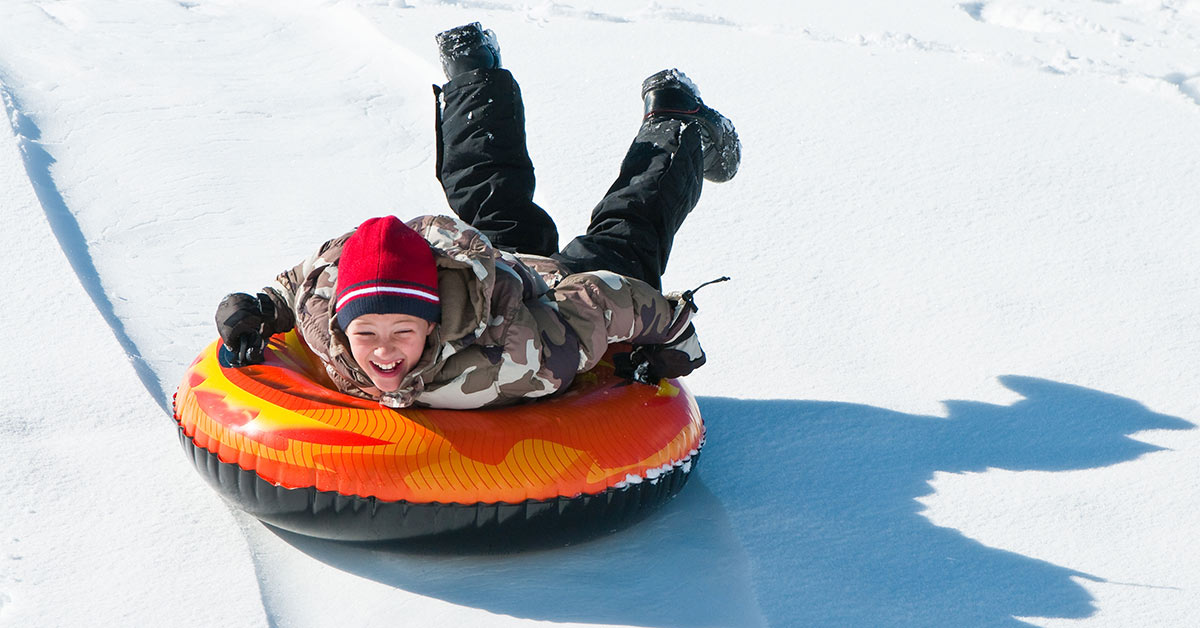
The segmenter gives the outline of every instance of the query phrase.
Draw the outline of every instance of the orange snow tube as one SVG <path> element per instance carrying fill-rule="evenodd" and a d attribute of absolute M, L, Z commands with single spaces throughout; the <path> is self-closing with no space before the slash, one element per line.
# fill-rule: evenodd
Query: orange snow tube
<path fill-rule="evenodd" d="M 205 349 L 189 368 L 176 394 L 174 414 L 183 446 L 202 475 L 227 499 L 267 523 L 302 534 L 343 540 L 372 541 L 435 535 L 451 532 L 536 529 L 595 523 L 610 526 L 670 498 L 682 488 L 697 460 L 706 433 L 696 403 L 679 381 L 665 380 L 658 388 L 632 383 L 616 376 L 607 356 L 596 369 L 579 375 L 567 391 L 545 400 L 491 410 L 392 409 L 335 391 L 318 359 L 293 331 L 270 338 L 262 365 L 231 369 L 218 340 Z"/>

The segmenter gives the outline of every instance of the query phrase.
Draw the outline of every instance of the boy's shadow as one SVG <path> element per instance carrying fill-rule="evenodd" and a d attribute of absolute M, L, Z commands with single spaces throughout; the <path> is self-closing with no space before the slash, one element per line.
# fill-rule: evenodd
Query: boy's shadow
<path fill-rule="evenodd" d="M 276 532 L 291 545 L 337 568 L 405 590 L 497 613 L 542 620 L 650 626 L 1012 626 L 1023 616 L 1081 618 L 1093 614 L 1092 596 L 1071 577 L 1101 578 L 984 545 L 927 521 L 916 498 L 931 493 L 928 482 L 936 471 L 1030 470 L 1057 471 L 1105 467 L 1160 449 L 1128 436 L 1147 429 L 1191 429 L 1189 422 L 1152 412 L 1137 402 L 1106 393 L 1035 378 L 1008 376 L 1000 380 L 1025 399 L 1007 406 L 965 401 L 947 402 L 947 418 L 917 416 L 852 403 L 704 398 L 699 401 L 710 430 L 699 474 L 677 499 L 644 521 L 618 533 L 563 548 L 515 553 L 492 553 L 435 546 L 354 546 Z"/>

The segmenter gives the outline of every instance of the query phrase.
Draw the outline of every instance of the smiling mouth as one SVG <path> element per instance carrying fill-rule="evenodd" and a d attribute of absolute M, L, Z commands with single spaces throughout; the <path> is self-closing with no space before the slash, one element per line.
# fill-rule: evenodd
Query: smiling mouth
<path fill-rule="evenodd" d="M 371 361 L 371 365 L 379 372 L 386 375 L 396 374 L 401 363 L 397 362 L 385 363 L 383 364 Z"/>

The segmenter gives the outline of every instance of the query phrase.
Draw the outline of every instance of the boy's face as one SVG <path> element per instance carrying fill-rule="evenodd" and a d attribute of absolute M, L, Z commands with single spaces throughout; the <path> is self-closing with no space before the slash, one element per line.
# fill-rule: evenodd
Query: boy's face
<path fill-rule="evenodd" d="M 436 324 L 408 314 L 364 314 L 354 319 L 346 330 L 353 357 L 379 390 L 386 393 L 397 390 L 402 379 L 420 359 L 427 338 Z"/>

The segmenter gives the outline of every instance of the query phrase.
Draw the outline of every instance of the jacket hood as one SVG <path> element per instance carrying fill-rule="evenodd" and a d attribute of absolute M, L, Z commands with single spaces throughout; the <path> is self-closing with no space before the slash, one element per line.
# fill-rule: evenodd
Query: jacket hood
<path fill-rule="evenodd" d="M 438 276 L 438 288 L 442 310 L 439 330 L 441 339 L 456 346 L 468 345 L 487 328 L 495 279 L 497 252 L 480 232 L 456 218 L 445 216 L 423 216 L 405 223 L 425 238 L 432 245 Z"/>
<path fill-rule="evenodd" d="M 441 317 L 435 330 L 427 339 L 422 357 L 402 381 L 397 391 L 379 394 L 380 403 L 394 407 L 407 407 L 414 397 L 422 392 L 427 381 L 436 376 L 444 360 L 475 341 L 488 326 L 495 279 L 497 252 L 480 232 L 456 218 L 444 216 L 422 216 L 406 223 L 431 244 L 438 277 L 438 290 L 441 301 Z M 376 391 L 366 372 L 353 360 L 348 339 L 334 313 L 329 320 L 330 342 L 330 357 L 342 364 L 345 371 L 361 390 Z"/>

